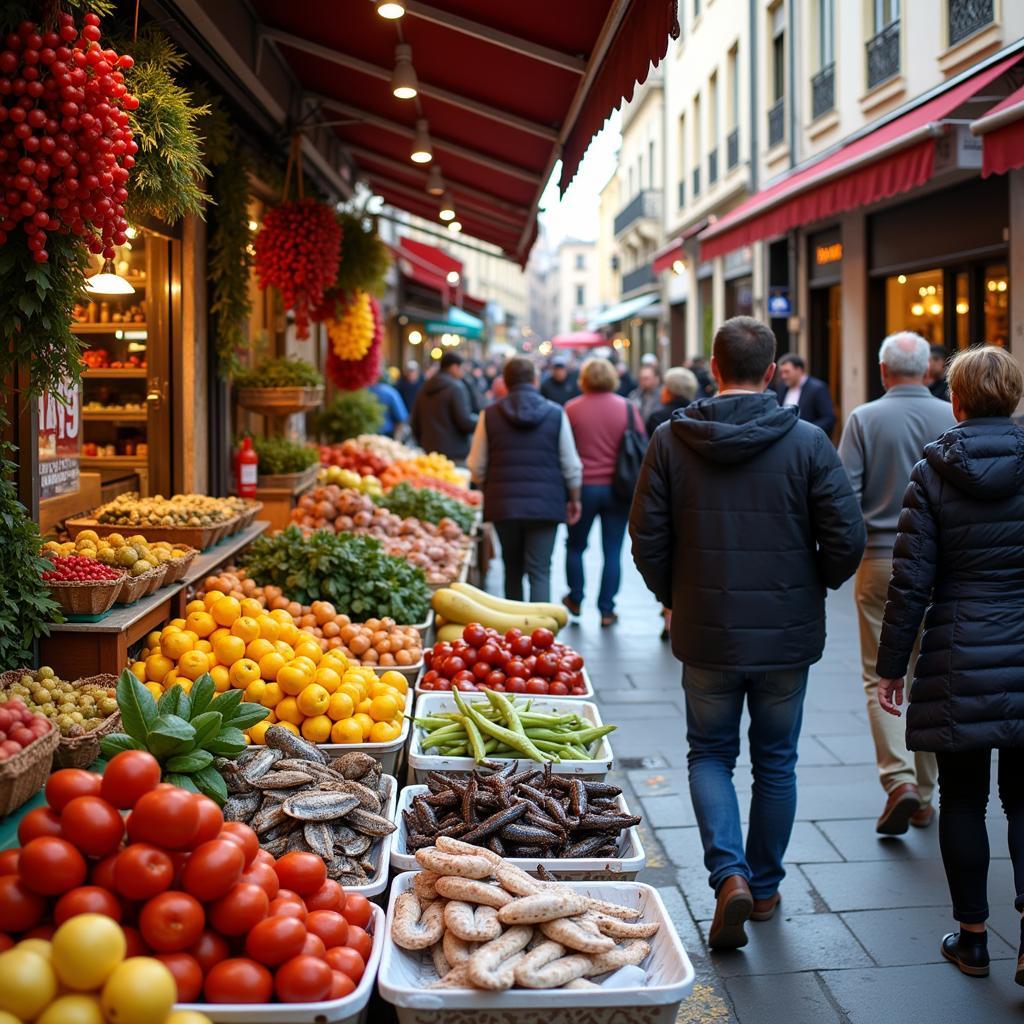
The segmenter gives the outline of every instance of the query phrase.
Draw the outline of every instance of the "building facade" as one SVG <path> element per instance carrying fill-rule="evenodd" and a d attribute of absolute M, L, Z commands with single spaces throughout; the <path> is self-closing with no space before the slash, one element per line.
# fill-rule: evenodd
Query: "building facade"
<path fill-rule="evenodd" d="M 556 334 L 564 334 L 585 329 L 592 311 L 597 307 L 598 285 L 598 271 L 595 242 L 571 238 L 566 238 L 558 245 L 556 263 L 557 288 L 555 305 L 557 310 Z"/>

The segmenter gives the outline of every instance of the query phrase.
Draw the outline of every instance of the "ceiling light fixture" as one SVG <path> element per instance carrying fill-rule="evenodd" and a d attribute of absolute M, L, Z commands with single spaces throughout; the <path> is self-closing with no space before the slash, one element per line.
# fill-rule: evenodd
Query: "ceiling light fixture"
<path fill-rule="evenodd" d="M 103 263 L 100 271 L 88 279 L 84 289 L 89 293 L 101 295 L 127 295 L 134 294 L 136 290 L 128 281 L 117 275 L 113 261 L 107 258 Z"/>
<path fill-rule="evenodd" d="M 412 61 L 412 50 L 409 44 L 401 43 L 396 45 L 395 52 L 395 64 L 391 79 L 392 94 L 399 99 L 405 100 L 414 98 L 418 92 L 418 79 Z"/>
<path fill-rule="evenodd" d="M 461 279 L 458 271 L 452 270 L 446 274 L 446 280 L 449 285 L 456 286 L 459 284 Z"/>
<path fill-rule="evenodd" d="M 405 7 L 403 3 L 398 0 L 377 0 L 376 8 L 378 15 L 387 20 L 396 20 L 402 17 L 405 13 Z"/>
<path fill-rule="evenodd" d="M 461 232 L 462 228 L 461 223 L 457 220 L 451 220 L 447 226 L 449 231 L 453 233 L 457 233 Z"/>
<path fill-rule="evenodd" d="M 426 186 L 426 190 L 430 195 L 441 196 L 445 193 L 445 186 L 440 167 L 436 164 L 432 164 L 430 169 Z"/>
<path fill-rule="evenodd" d="M 426 118 L 418 118 L 416 122 L 416 131 L 410 155 L 412 162 L 423 164 L 428 163 L 433 159 L 432 147 L 428 127 L 428 122 Z"/>
<path fill-rule="evenodd" d="M 454 221 L 456 215 L 454 205 L 450 191 L 445 190 L 440 206 L 439 213 L 439 218 L 443 221 Z"/>

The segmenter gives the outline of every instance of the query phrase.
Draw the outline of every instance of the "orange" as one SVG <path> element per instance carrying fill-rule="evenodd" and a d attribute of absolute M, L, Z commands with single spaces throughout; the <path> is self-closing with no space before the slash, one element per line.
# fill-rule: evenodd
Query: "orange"
<path fill-rule="evenodd" d="M 341 686 L 341 677 L 336 670 L 328 666 L 321 664 L 314 675 L 314 681 L 332 694 Z"/>
<path fill-rule="evenodd" d="M 368 715 L 371 707 L 372 701 L 368 696 L 357 703 L 356 712 L 361 714 Z"/>
<path fill-rule="evenodd" d="M 293 619 L 290 613 L 285 609 L 281 608 L 277 608 L 268 613 L 271 618 L 283 625 L 288 624 L 294 625 Z"/>
<path fill-rule="evenodd" d="M 240 637 L 227 633 L 216 640 L 213 645 L 213 650 L 220 664 L 228 666 L 245 657 L 246 651 L 246 644 Z"/>
<path fill-rule="evenodd" d="M 198 651 L 190 651 L 183 655 L 177 665 L 178 675 L 193 681 L 210 669 L 209 660 L 205 653 Z"/>
<path fill-rule="evenodd" d="M 250 642 L 246 648 L 246 657 L 256 661 L 258 661 L 266 655 L 274 652 L 274 645 L 268 640 L 259 638 Z"/>
<path fill-rule="evenodd" d="M 303 665 L 290 662 L 278 670 L 276 681 L 285 693 L 294 696 L 299 694 L 310 682 L 314 673 L 308 670 Z"/>
<path fill-rule="evenodd" d="M 327 716 L 320 714 L 306 719 L 301 725 L 301 733 L 304 738 L 314 743 L 324 743 L 330 739 L 332 730 L 332 722 Z"/>
<path fill-rule="evenodd" d="M 299 727 L 292 722 L 279 720 L 276 724 L 287 730 L 296 736 L 300 735 Z"/>
<path fill-rule="evenodd" d="M 208 654 L 213 652 L 213 645 L 209 640 L 203 639 L 196 642 L 194 649 L 197 651 L 201 651 Z"/>
<path fill-rule="evenodd" d="M 354 707 L 359 704 L 363 697 L 359 689 L 350 683 L 343 683 L 336 692 L 343 693 L 349 697 Z"/>
<path fill-rule="evenodd" d="M 210 673 L 216 692 L 224 692 L 231 688 L 229 670 L 225 665 L 217 665 L 210 668 Z"/>
<path fill-rule="evenodd" d="M 167 656 L 160 654 L 156 654 L 147 658 L 145 662 L 145 676 L 148 681 L 156 683 L 162 683 L 166 676 L 173 669 L 174 664 Z"/>
<path fill-rule="evenodd" d="M 268 615 L 264 614 L 257 617 L 261 637 L 272 642 L 278 639 L 281 625 Z"/>
<path fill-rule="evenodd" d="M 176 684 L 179 674 L 177 668 L 173 668 L 164 678 L 162 684 L 165 690 Z"/>
<path fill-rule="evenodd" d="M 145 642 L 148 647 L 152 647 L 158 645 L 160 641 L 160 631 L 154 631 L 146 635 Z"/>
<path fill-rule="evenodd" d="M 223 597 L 212 606 L 210 613 L 217 624 L 226 627 L 230 627 L 242 614 L 240 603 L 235 597 Z"/>
<path fill-rule="evenodd" d="M 368 714 L 357 712 L 351 719 L 358 723 L 361 729 L 363 741 L 368 740 L 369 735 L 374 723 Z"/>
<path fill-rule="evenodd" d="M 286 696 L 276 705 L 274 710 L 280 723 L 293 723 L 298 726 L 303 720 L 304 716 L 298 709 L 296 701 L 294 697 Z"/>
<path fill-rule="evenodd" d="M 204 638 L 212 634 L 217 627 L 217 624 L 209 612 L 195 612 L 188 615 L 186 619 L 186 628 L 197 634 L 199 638 Z"/>
<path fill-rule="evenodd" d="M 302 635 L 302 632 L 289 617 L 288 621 L 281 623 L 279 634 L 279 639 L 289 644 L 295 644 Z"/>
<path fill-rule="evenodd" d="M 256 661 L 249 658 L 245 658 L 234 663 L 229 669 L 229 679 L 233 687 L 243 689 L 259 677 L 259 667 Z"/>
<path fill-rule="evenodd" d="M 408 688 L 408 682 L 405 676 L 400 672 L 393 670 L 388 670 L 381 675 L 380 680 L 383 683 L 399 691 L 400 693 L 405 694 Z"/>
<path fill-rule="evenodd" d="M 280 640 L 274 641 L 274 647 L 277 652 L 283 655 L 286 661 L 290 661 L 294 659 L 295 655 L 294 651 L 290 644 Z"/>
<path fill-rule="evenodd" d="M 231 625 L 230 630 L 232 634 L 238 636 L 244 640 L 247 644 L 257 639 L 260 635 L 259 623 L 255 617 L 242 616 Z"/>
<path fill-rule="evenodd" d="M 161 640 L 160 648 L 162 653 L 173 661 L 176 661 L 186 653 L 194 649 L 194 641 L 184 632 L 179 630 L 172 633 L 165 633 Z"/>
<path fill-rule="evenodd" d="M 370 731 L 369 742 L 378 743 L 384 743 L 391 742 L 397 739 L 401 732 L 401 726 L 383 721 L 379 721 L 374 724 Z"/>
<path fill-rule="evenodd" d="M 306 686 L 297 696 L 297 706 L 304 715 L 311 716 L 320 716 L 326 711 L 330 698 L 328 691 L 321 686 L 315 683 Z"/>
<path fill-rule="evenodd" d="M 354 712 L 354 705 L 349 695 L 343 692 L 336 692 L 331 695 L 327 711 L 328 716 L 333 720 L 337 721 L 351 717 Z"/>
<path fill-rule="evenodd" d="M 144 685 L 154 699 L 159 700 L 163 693 L 163 689 L 159 683 L 153 682 L 146 682 Z"/>
<path fill-rule="evenodd" d="M 217 601 L 226 596 L 224 593 L 218 590 L 207 591 L 203 598 L 205 610 L 210 610 Z"/>
<path fill-rule="evenodd" d="M 301 665 L 304 669 L 308 671 L 311 677 L 316 672 L 316 664 L 308 656 L 296 654 L 292 660 L 292 664 Z"/>
<path fill-rule="evenodd" d="M 244 692 L 244 699 L 249 702 L 254 703 L 261 703 L 266 689 L 267 684 L 261 679 L 256 679 L 246 686 Z"/>
<path fill-rule="evenodd" d="M 230 630 L 224 627 L 218 627 L 208 638 L 209 641 L 214 644 L 223 637 L 231 635 Z"/>
<path fill-rule="evenodd" d="M 280 686 L 275 682 L 267 682 L 260 702 L 265 707 L 273 709 L 284 699 L 284 693 Z"/>
<path fill-rule="evenodd" d="M 249 736 L 253 743 L 261 745 L 265 744 L 265 735 L 271 724 L 266 719 L 250 727 L 248 731 Z"/>
<path fill-rule="evenodd" d="M 344 656 L 338 650 L 330 650 L 324 654 L 321 663 L 321 667 L 325 665 L 334 669 L 342 676 L 348 668 L 348 664 Z"/>
<path fill-rule="evenodd" d="M 267 716 L 263 721 L 268 724 L 276 724 L 278 720 L 273 708 L 269 708 Z"/>
<path fill-rule="evenodd" d="M 240 603 L 240 607 L 241 615 L 255 618 L 264 613 L 264 608 L 262 604 L 254 598 L 244 598 Z"/>
<path fill-rule="evenodd" d="M 145 682 L 147 678 L 145 660 L 132 663 L 129 667 L 129 669 L 132 673 L 141 682 Z"/>
<path fill-rule="evenodd" d="M 277 651 L 274 651 L 265 655 L 259 659 L 259 664 L 261 677 L 266 680 L 276 680 L 278 671 L 287 663 L 285 657 Z"/>
<path fill-rule="evenodd" d="M 187 679 L 180 679 L 174 684 L 182 689 L 185 694 L 189 694 L 193 684 L 193 680 Z"/>
<path fill-rule="evenodd" d="M 196 612 L 201 612 L 206 610 L 206 606 L 202 600 L 195 599 L 189 602 L 185 607 L 186 615 Z"/>
<path fill-rule="evenodd" d="M 176 618 L 171 620 L 168 626 L 172 626 L 179 629 L 183 629 L 185 626 L 185 619 L 181 618 Z"/>
<path fill-rule="evenodd" d="M 373 698 L 370 705 L 369 712 L 370 717 L 376 722 L 392 722 L 397 715 L 399 710 L 398 704 L 394 697 L 382 695 Z"/>
<path fill-rule="evenodd" d="M 295 653 L 297 657 L 306 657 L 313 661 L 314 665 L 320 663 L 323 653 L 318 643 L 302 640 L 295 645 Z"/>
<path fill-rule="evenodd" d="M 347 718 L 335 722 L 331 730 L 331 742 L 341 744 L 356 744 L 364 742 L 360 724 L 352 718 Z"/>

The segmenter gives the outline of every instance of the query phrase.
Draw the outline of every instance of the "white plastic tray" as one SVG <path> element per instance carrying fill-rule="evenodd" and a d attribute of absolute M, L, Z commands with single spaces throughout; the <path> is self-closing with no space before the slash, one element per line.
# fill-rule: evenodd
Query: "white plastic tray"
<path fill-rule="evenodd" d="M 397 671 L 405 677 L 411 687 L 423 672 L 425 664 L 423 656 L 414 664 L 407 666 L 396 665 L 392 666 L 368 665 L 361 667 L 369 667 L 373 669 L 376 675 L 380 676 L 389 671 Z"/>
<path fill-rule="evenodd" d="M 176 1004 L 174 1010 L 189 1010 L 204 1014 L 216 1024 L 361 1024 L 366 1020 L 368 1004 L 377 975 L 387 932 L 384 912 L 380 907 L 371 906 L 373 946 L 364 973 L 354 991 L 342 999 L 310 1003 L 235 1004 L 214 1004 L 210 1003 Z"/>
<path fill-rule="evenodd" d="M 428 771 L 469 772 L 476 766 L 472 757 L 449 757 L 425 753 L 420 746 L 423 730 L 412 726 L 408 756 L 409 770 L 415 784 L 425 784 Z M 591 780 L 603 780 L 613 766 L 614 758 L 608 735 L 598 741 L 593 760 L 564 760 L 551 766 L 555 774 L 572 775 Z M 595 703 L 573 699 L 536 697 L 531 706 L 538 712 L 555 714 L 573 712 L 597 727 L 604 724 Z M 448 693 L 424 693 L 417 698 L 415 717 L 428 716 L 435 712 L 448 712 L 456 710 L 455 702 Z M 502 763 L 512 759 L 496 757 L 494 761 Z M 466 696 L 472 699 L 481 699 L 470 692 Z"/>
<path fill-rule="evenodd" d="M 637 827 L 630 827 L 620 836 L 618 857 L 611 858 L 505 858 L 511 863 L 535 875 L 540 864 L 560 879 L 584 881 L 591 880 L 634 880 L 645 865 L 646 858 Z M 413 853 L 408 851 L 406 838 L 407 832 L 402 812 L 411 809 L 413 798 L 429 793 L 428 786 L 407 786 L 402 791 L 395 812 L 396 832 L 392 834 L 391 865 L 393 872 L 418 871 L 420 867 Z M 623 814 L 630 814 L 624 795 L 617 797 L 618 807 Z"/>
<path fill-rule="evenodd" d="M 346 893 L 360 894 L 368 898 L 377 896 L 387 888 L 388 876 L 388 869 L 397 832 L 393 832 L 380 839 L 377 853 L 378 859 L 377 869 L 369 883 L 362 885 L 344 885 Z M 398 789 L 397 779 L 390 775 L 383 775 L 389 784 L 389 795 L 380 814 L 391 821 L 395 820 Z"/>
<path fill-rule="evenodd" d="M 590 700 L 596 695 L 588 673 L 584 667 L 582 673 L 586 689 L 584 693 L 579 695 L 565 695 L 554 698 L 560 700 Z M 421 681 L 426 669 L 425 664 L 423 664 L 420 672 L 415 679 L 415 692 L 418 698 L 421 694 L 443 694 L 449 691 L 435 690 L 426 690 L 421 687 Z M 530 694 L 512 694 L 508 696 L 523 697 L 534 697 Z M 473 696 L 473 691 L 469 691 L 469 695 Z M 544 699 L 539 697 L 536 699 Z"/>
<path fill-rule="evenodd" d="M 387 932 L 377 985 L 383 998 L 397 1007 L 399 1024 L 459 1024 L 500 1020 L 501 1024 L 581 1024 L 614 1024 L 625 1021 L 641 1021 L 645 1024 L 674 1024 L 680 1003 L 692 992 L 695 973 L 657 890 L 638 882 L 565 882 L 568 887 L 588 895 L 641 909 L 643 921 L 659 921 L 660 929 L 650 941 L 653 950 L 641 967 L 647 974 L 643 986 L 586 990 L 542 990 L 510 989 L 499 993 L 465 989 L 430 990 L 429 986 L 438 979 L 429 956 L 400 949 L 389 939 L 396 898 L 411 886 L 414 873 L 402 873 L 393 882 L 388 909 Z"/>
<path fill-rule="evenodd" d="M 413 706 L 414 694 L 411 686 L 407 692 L 401 733 L 395 740 L 385 743 L 336 744 L 326 743 L 317 745 L 332 759 L 351 751 L 360 751 L 368 754 L 380 762 L 384 773 L 395 776 L 398 758 L 408 738 L 411 724 L 410 717 Z"/>

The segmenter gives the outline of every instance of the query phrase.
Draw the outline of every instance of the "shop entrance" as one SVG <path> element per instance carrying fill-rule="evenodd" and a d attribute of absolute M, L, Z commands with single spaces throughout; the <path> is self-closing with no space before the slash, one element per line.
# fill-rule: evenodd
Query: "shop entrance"
<path fill-rule="evenodd" d="M 841 404 L 842 378 L 841 285 L 835 284 L 827 287 L 813 288 L 810 293 L 810 344 L 809 349 L 810 361 L 809 372 L 825 381 L 829 388 L 838 423 L 843 423 L 843 412 Z"/>

